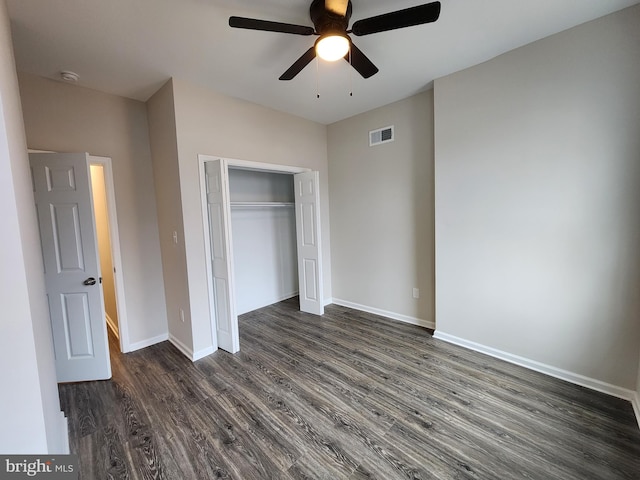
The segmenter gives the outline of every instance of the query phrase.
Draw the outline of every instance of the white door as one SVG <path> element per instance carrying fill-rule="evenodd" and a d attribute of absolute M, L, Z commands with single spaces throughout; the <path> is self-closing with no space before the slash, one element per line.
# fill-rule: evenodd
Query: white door
<path fill-rule="evenodd" d="M 52 326 L 57 378 L 57 382 L 72 382 L 112 378 L 102 292 L 100 284 L 100 270 L 90 186 L 88 154 L 44 154 L 30 154 L 35 197 L 43 254 L 47 295 Z"/>
<path fill-rule="evenodd" d="M 212 282 L 214 301 L 214 309 L 218 347 L 231 353 L 239 352 L 239 335 L 238 322 L 235 307 L 231 245 L 230 212 L 228 174 L 226 163 L 220 159 L 205 163 L 207 204 L 209 220 L 211 259 Z"/>
<path fill-rule="evenodd" d="M 296 225 L 298 260 L 299 289 L 300 311 L 321 315 L 324 314 L 322 270 L 322 259 L 320 242 L 319 193 L 319 172 L 307 172 L 294 175 L 295 191 Z"/>

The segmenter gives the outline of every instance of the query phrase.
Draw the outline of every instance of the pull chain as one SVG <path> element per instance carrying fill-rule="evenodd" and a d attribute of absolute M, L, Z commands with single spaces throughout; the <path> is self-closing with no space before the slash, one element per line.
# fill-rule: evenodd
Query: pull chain
<path fill-rule="evenodd" d="M 319 61 L 317 55 L 316 57 L 316 91 L 317 99 L 321 98 L 320 97 L 319 90 Z"/>
<path fill-rule="evenodd" d="M 352 80 L 353 76 L 352 59 L 352 50 L 350 45 L 349 52 L 349 64 L 351 68 L 349 68 L 349 96 L 353 98 L 353 89 Z"/>
<path fill-rule="evenodd" d="M 349 56 L 348 61 L 351 68 L 349 70 L 349 96 L 353 98 L 353 76 L 352 53 L 350 47 L 348 54 Z M 317 55 L 315 59 L 316 67 L 316 96 L 318 100 L 320 98 L 319 87 L 319 60 Z"/>

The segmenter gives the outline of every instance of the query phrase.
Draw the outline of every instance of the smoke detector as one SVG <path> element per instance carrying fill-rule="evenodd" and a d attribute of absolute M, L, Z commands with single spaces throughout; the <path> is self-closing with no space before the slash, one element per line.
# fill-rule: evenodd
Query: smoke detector
<path fill-rule="evenodd" d="M 76 73 L 71 71 L 61 71 L 60 74 L 61 79 L 67 82 L 71 82 L 74 83 L 78 82 L 80 76 Z"/>

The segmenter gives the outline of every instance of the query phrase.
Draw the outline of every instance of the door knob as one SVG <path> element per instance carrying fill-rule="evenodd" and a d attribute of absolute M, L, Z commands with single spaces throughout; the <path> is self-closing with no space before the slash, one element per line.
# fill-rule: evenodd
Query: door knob
<path fill-rule="evenodd" d="M 82 283 L 87 286 L 95 285 L 96 283 L 96 279 L 93 277 L 89 277 Z"/>

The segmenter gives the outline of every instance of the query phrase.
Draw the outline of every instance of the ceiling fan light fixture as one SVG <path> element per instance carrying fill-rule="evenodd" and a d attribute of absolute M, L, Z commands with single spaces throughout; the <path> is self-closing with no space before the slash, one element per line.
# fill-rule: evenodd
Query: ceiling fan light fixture
<path fill-rule="evenodd" d="M 321 36 L 316 43 L 315 47 L 317 55 L 322 59 L 330 62 L 338 60 L 342 58 L 349 52 L 350 44 L 350 40 L 345 34 L 332 32 L 328 34 Z"/>
<path fill-rule="evenodd" d="M 349 31 L 349 26 L 353 8 L 351 0 L 312 0 L 308 11 L 314 27 L 258 19 L 232 16 L 229 19 L 229 27 L 309 36 L 320 35 L 319 39 L 278 78 L 284 81 L 291 80 L 303 70 L 313 60 L 319 58 L 332 62 L 344 58 L 364 79 L 369 78 L 379 71 L 369 58 L 352 43 L 349 34 L 361 36 L 435 22 L 439 18 L 441 7 L 440 0 L 359 20 L 354 23 Z"/>

